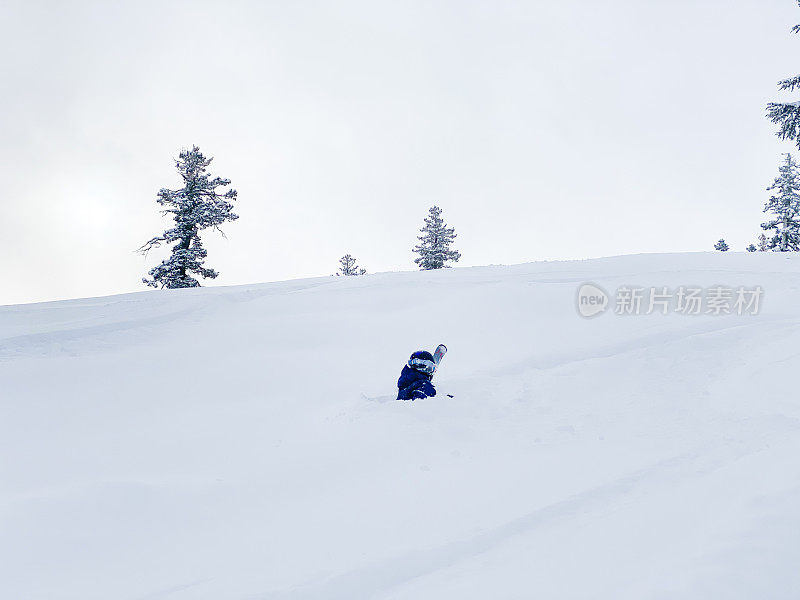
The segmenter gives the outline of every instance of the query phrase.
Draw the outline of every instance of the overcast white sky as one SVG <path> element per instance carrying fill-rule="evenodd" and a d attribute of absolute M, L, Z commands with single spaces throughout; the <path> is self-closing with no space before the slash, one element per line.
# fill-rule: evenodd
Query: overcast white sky
<path fill-rule="evenodd" d="M 139 281 L 164 253 L 141 257 L 132 251 L 169 226 L 155 201 L 159 187 L 180 187 L 171 159 L 193 143 L 215 158 L 211 173 L 233 180 L 240 219 L 224 228 L 229 239 L 207 231 L 208 264 L 222 273 L 213 286 L 332 274 L 341 255 L 350 251 L 369 272 L 414 269 L 411 250 L 428 207 L 436 202 L 457 231 L 463 266 L 647 252 L 708 250 L 722 236 L 738 251 L 757 238 L 762 207 L 782 154 L 794 147 L 773 137 L 774 127 L 763 117 L 766 102 L 778 98 L 775 82 L 800 71 L 800 38 L 788 31 L 800 18 L 795 0 L 564 0 L 516 2 L 481 1 L 245 2 L 0 2 L 0 166 L 3 181 L 0 226 L 0 304 L 96 295 L 146 289 Z"/>

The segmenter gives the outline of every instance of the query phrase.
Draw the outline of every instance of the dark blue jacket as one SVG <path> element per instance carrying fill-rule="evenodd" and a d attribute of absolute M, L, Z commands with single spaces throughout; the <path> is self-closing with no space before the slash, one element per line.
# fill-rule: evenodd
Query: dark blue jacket
<path fill-rule="evenodd" d="M 397 384 L 399 389 L 398 400 L 409 400 L 422 399 L 428 397 L 432 397 L 436 395 L 436 391 L 431 382 L 431 375 L 413 369 L 405 365 Z"/>

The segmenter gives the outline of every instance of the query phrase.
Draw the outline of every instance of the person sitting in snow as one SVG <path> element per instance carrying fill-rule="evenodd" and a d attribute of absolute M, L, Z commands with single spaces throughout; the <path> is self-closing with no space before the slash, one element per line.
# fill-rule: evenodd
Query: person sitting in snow
<path fill-rule="evenodd" d="M 433 359 L 433 355 L 427 351 L 417 351 L 412 354 L 407 364 L 403 369 L 397 384 L 399 389 L 397 400 L 410 400 L 421 399 L 436 396 L 436 391 L 431 381 L 436 366 Z"/>

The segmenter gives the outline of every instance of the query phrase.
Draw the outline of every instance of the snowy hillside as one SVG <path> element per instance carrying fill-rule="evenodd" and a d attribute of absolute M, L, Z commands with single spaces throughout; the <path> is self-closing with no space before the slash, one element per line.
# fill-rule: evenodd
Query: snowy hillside
<path fill-rule="evenodd" d="M 800 408 L 796 377 L 800 369 L 800 260 L 790 255 L 716 253 L 632 256 L 586 261 L 318 279 L 239 287 L 140 293 L 112 297 L 0 308 L 0 597 L 14 600 L 525 599 L 799 598 L 800 586 Z M 763 286 L 761 314 L 709 316 L 604 314 L 587 320 L 576 313 L 576 290 L 586 281 L 612 292 L 621 286 Z M 450 348 L 435 381 L 441 395 L 414 403 L 393 401 L 397 376 L 411 351 L 441 342 Z"/>

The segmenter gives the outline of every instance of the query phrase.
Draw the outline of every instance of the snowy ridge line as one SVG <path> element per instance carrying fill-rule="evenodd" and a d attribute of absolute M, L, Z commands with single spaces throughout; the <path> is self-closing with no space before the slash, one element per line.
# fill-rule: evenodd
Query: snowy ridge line
<path fill-rule="evenodd" d="M 162 315 L 143 319 L 111 322 L 106 324 L 59 330 L 49 332 L 15 336 L 8 338 L 0 338 L 0 360 L 7 360 L 36 351 L 41 354 L 48 350 L 54 350 L 58 354 L 69 354 L 71 353 L 60 345 L 81 341 L 86 339 L 99 336 L 161 325 L 172 322 L 198 311 L 199 308 L 188 309 L 176 311 Z"/>
<path fill-rule="evenodd" d="M 54 349 L 56 354 L 69 355 L 71 351 L 59 346 L 77 342 L 90 338 L 140 329 L 144 330 L 156 326 L 178 321 L 184 318 L 201 313 L 208 318 L 215 313 L 224 310 L 227 305 L 245 302 L 251 302 L 272 296 L 282 297 L 288 294 L 301 293 L 331 283 L 327 280 L 322 282 L 292 286 L 287 289 L 245 289 L 230 293 L 235 288 L 204 288 L 203 292 L 216 289 L 225 293 L 210 293 L 206 296 L 212 302 L 202 302 L 202 296 L 193 295 L 183 298 L 176 296 L 170 297 L 168 305 L 182 306 L 186 304 L 185 300 L 192 300 L 189 307 L 150 317 L 144 317 L 137 319 L 113 320 L 107 323 L 60 329 L 44 332 L 0 338 L 0 360 L 12 359 L 33 351 L 32 357 L 43 353 L 48 349 Z M 115 302 L 87 305 L 69 308 L 90 315 L 103 308 L 129 308 L 128 303 L 141 300 L 120 300 Z M 161 293 L 174 294 L 175 291 Z"/>

